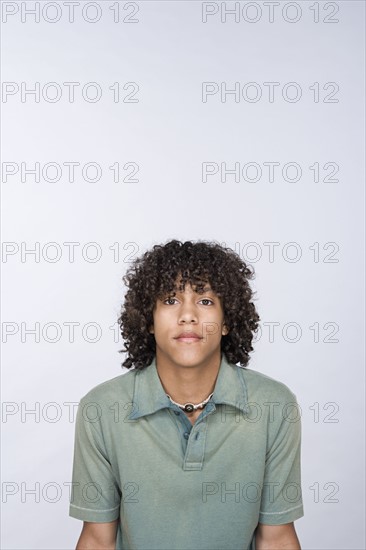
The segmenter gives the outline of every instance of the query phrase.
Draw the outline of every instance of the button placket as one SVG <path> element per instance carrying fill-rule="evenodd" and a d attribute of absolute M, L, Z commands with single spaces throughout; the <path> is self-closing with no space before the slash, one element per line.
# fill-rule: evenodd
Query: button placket
<path fill-rule="evenodd" d="M 177 429 L 182 447 L 182 454 L 184 458 L 187 446 L 187 441 L 189 437 L 192 426 L 185 414 L 181 411 L 176 410 L 172 404 L 172 407 L 169 407 L 168 410 Z"/>
<path fill-rule="evenodd" d="M 196 470 L 201 470 L 203 466 L 203 463 L 205 447 L 207 428 L 207 419 L 201 419 L 201 421 L 193 425 L 188 442 L 183 464 L 183 470 L 189 471 Z"/>

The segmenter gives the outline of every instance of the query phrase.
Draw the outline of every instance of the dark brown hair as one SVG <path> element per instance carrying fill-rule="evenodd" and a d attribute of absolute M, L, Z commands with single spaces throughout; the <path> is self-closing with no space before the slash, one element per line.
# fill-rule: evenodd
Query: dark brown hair
<path fill-rule="evenodd" d="M 140 257 L 135 259 L 122 280 L 128 288 L 118 321 L 125 348 L 118 351 L 129 353 L 122 366 L 128 368 L 142 369 L 150 365 L 155 355 L 155 337 L 147 330 L 153 323 L 153 310 L 156 304 L 156 300 L 169 294 L 174 295 L 176 279 L 181 275 L 180 289 L 184 290 L 187 281 L 196 292 L 202 292 L 205 284 L 209 283 L 212 289 L 220 298 L 224 314 L 224 321 L 229 330 L 228 334 L 221 339 L 221 349 L 230 363 L 246 366 L 249 360 L 249 352 L 253 350 L 252 344 L 253 334 L 257 331 L 260 318 L 252 301 L 253 292 L 249 285 L 249 280 L 254 278 L 254 270 L 245 263 L 236 252 L 215 242 L 198 241 L 194 243 L 190 241 L 182 242 L 174 239 L 164 244 L 156 245 Z"/>

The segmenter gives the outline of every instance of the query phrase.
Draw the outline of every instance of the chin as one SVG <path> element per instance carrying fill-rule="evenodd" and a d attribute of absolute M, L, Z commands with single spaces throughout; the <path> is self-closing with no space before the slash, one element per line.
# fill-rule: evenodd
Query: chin
<path fill-rule="evenodd" d="M 181 354 L 174 357 L 174 362 L 185 366 L 195 366 L 199 364 L 203 363 L 209 360 L 209 357 L 186 353 L 187 354 Z"/>

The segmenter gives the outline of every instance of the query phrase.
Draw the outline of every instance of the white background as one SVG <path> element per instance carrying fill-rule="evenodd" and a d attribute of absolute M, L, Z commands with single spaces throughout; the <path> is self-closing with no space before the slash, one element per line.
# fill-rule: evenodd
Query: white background
<path fill-rule="evenodd" d="M 268 2 L 238 2 L 239 13 L 222 19 L 225 9 L 234 9 L 235 2 L 203 4 L 197 1 L 120 3 L 120 21 L 114 22 L 113 2 L 105 1 L 95 5 L 76 4 L 73 23 L 66 3 L 40 3 L 40 21 L 25 10 L 35 9 L 35 2 L 2 2 L 2 80 L 10 94 L 3 94 L 2 273 L 2 390 L 3 409 L 2 426 L 2 549 L 74 549 L 83 523 L 68 517 L 74 435 L 73 406 L 92 386 L 120 374 L 122 340 L 118 341 L 116 322 L 125 291 L 121 279 L 131 260 L 156 244 L 175 238 L 183 240 L 214 240 L 234 248 L 255 267 L 256 305 L 261 317 L 262 333 L 248 366 L 287 384 L 297 396 L 303 414 L 302 475 L 305 516 L 295 523 L 303 550 L 364 549 L 364 283 L 364 24 L 365 6 L 363 1 L 275 3 L 272 23 Z M 263 172 L 259 181 L 236 180 L 232 174 L 222 181 L 219 172 L 202 181 L 202 163 L 235 164 L 257 163 Z M 124 179 L 126 162 L 138 164 L 137 182 L 115 181 L 109 167 L 118 162 Z M 98 182 L 83 180 L 81 168 L 92 161 L 103 171 Z M 58 163 L 63 170 L 58 182 L 48 181 L 56 172 L 42 176 L 42 168 L 49 162 Z M 86 100 L 81 91 L 89 82 L 96 82 L 103 95 L 94 103 L 92 86 Z M 122 89 L 129 81 L 138 84 L 137 102 L 122 102 L 132 88 Z M 202 101 L 203 82 L 213 82 L 219 91 Z M 288 162 L 299 164 L 302 176 L 295 182 L 295 171 L 281 172 Z M 22 81 L 28 90 L 40 84 L 40 97 L 21 95 Z M 323 166 L 332 162 L 340 167 L 333 182 L 323 180 L 332 170 Z M 20 167 L 30 168 L 40 162 L 40 182 Z M 74 102 L 70 102 L 65 82 L 77 82 Z M 66 162 L 78 162 L 73 183 L 69 180 Z M 264 162 L 280 163 L 271 182 Z M 109 87 L 118 81 L 122 98 L 116 103 Z M 220 95 L 220 90 L 233 89 L 238 81 L 240 97 Z M 62 92 L 58 101 L 52 102 L 56 89 L 46 85 L 54 81 Z M 78 243 L 72 263 L 66 242 Z M 68 324 L 76 322 L 74 342 L 70 341 Z M 272 102 L 266 82 L 277 82 Z M 314 181 L 314 162 L 320 165 L 320 182 Z M 302 96 L 293 102 L 295 87 L 285 87 L 293 81 Z M 315 101 L 313 86 L 319 82 L 319 101 Z M 268 323 L 278 323 L 271 339 Z M 134 23 L 122 21 L 135 10 Z M 203 10 L 216 11 L 203 22 Z M 39 338 L 26 330 L 39 328 Z M 267 243 L 275 243 L 273 259 Z M 40 254 L 24 253 L 39 246 Z M 253 103 L 255 89 L 263 95 Z M 97 249 L 102 257 L 93 262 Z"/>

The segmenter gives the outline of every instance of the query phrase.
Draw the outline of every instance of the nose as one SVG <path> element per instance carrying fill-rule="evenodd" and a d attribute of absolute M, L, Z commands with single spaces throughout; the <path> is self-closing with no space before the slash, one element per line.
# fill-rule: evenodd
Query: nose
<path fill-rule="evenodd" d="M 186 300 L 182 305 L 179 311 L 179 318 L 178 320 L 179 324 L 184 323 L 196 323 L 198 322 L 198 318 L 195 306 L 190 300 Z"/>

